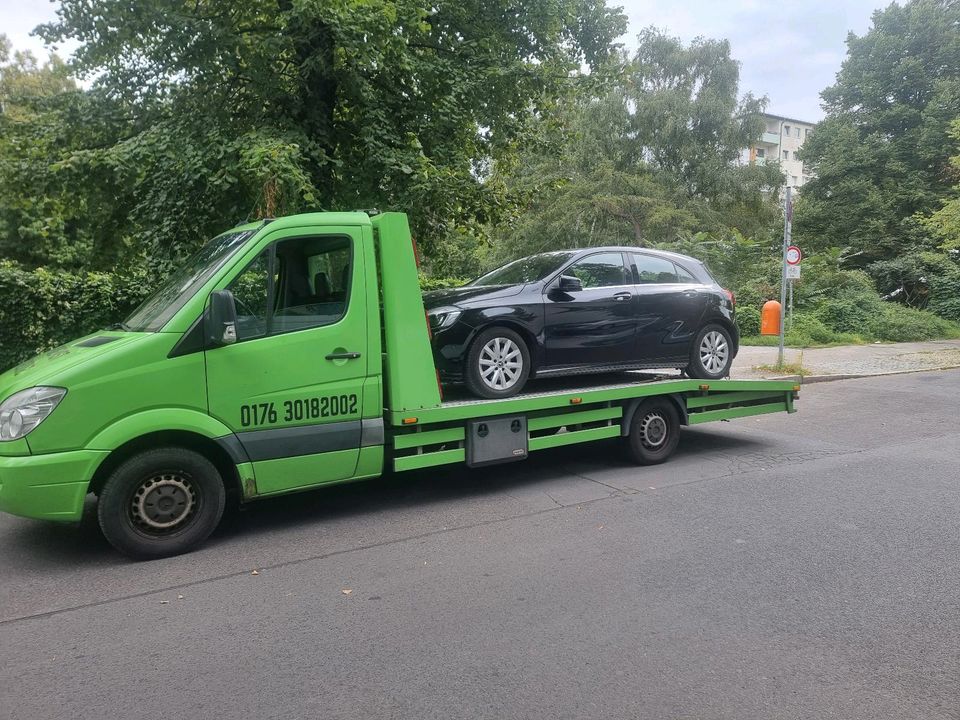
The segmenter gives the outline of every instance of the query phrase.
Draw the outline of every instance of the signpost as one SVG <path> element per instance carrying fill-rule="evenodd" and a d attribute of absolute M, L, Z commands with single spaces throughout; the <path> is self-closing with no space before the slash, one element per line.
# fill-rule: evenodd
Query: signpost
<path fill-rule="evenodd" d="M 795 245 L 791 245 L 787 247 L 785 256 L 786 268 L 785 277 L 789 283 L 789 306 L 788 325 L 792 329 L 793 289 L 793 281 L 800 278 L 800 274 L 802 257 L 802 253 L 799 247 Z"/>
<path fill-rule="evenodd" d="M 791 245 L 792 229 L 792 188 L 788 186 L 785 193 L 784 216 L 784 228 L 782 252 L 781 293 L 780 304 L 780 329 L 778 359 L 778 368 L 782 368 L 784 360 L 784 319 L 786 302 L 787 284 L 788 250 L 792 248 L 797 250 L 797 263 L 801 256 L 799 249 Z"/>

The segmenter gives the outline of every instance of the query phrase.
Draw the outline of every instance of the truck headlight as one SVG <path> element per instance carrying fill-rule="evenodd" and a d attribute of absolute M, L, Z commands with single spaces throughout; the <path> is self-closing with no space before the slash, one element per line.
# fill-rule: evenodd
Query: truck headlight
<path fill-rule="evenodd" d="M 0 406 L 0 442 L 16 440 L 24 437 L 49 416 L 66 394 L 66 389 L 40 386 L 23 390 L 7 398 Z"/>
<path fill-rule="evenodd" d="M 450 307 L 444 307 L 431 310 L 427 313 L 430 320 L 431 330 L 435 331 L 449 327 L 453 325 L 462 313 L 461 309 Z"/>

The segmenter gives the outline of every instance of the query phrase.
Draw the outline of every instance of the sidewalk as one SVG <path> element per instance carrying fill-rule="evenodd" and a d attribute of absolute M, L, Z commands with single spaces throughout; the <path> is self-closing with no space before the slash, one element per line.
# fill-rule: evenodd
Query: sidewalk
<path fill-rule="evenodd" d="M 784 359 L 786 363 L 800 363 L 809 373 L 803 382 L 960 367 L 960 340 L 942 340 L 923 342 L 856 345 L 823 348 L 797 349 L 785 348 Z M 776 365 L 779 350 L 775 347 L 742 346 L 734 362 L 731 377 L 735 379 L 757 379 L 775 377 L 784 375 L 770 370 L 757 370 L 758 365 Z"/>

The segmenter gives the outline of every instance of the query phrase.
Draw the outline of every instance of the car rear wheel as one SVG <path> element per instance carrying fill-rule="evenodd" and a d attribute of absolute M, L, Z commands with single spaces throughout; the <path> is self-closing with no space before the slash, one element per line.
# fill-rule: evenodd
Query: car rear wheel
<path fill-rule="evenodd" d="M 519 334 L 507 328 L 495 327 L 481 332 L 471 345 L 467 356 L 466 383 L 472 393 L 485 398 L 505 398 L 519 393 L 525 384 L 530 372 L 530 357 L 527 345 Z"/>
<path fill-rule="evenodd" d="M 701 379 L 720 379 L 729 375 L 733 359 L 733 346 L 730 333 L 723 326 L 716 324 L 711 324 L 704 327 L 697 335 L 691 351 L 690 363 L 687 370 L 691 377 Z"/>
<path fill-rule="evenodd" d="M 219 523 L 225 507 L 225 488 L 219 473 L 213 464 L 199 453 L 183 448 L 169 447 L 150 450 L 135 455 L 124 462 L 109 477 L 100 494 L 98 504 L 98 519 L 104 536 L 120 552 L 137 559 L 150 559 L 170 556 L 186 552 L 207 538 Z"/>

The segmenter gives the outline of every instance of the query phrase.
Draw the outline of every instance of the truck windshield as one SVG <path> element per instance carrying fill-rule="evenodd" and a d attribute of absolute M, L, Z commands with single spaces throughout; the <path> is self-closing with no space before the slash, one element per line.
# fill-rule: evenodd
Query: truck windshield
<path fill-rule="evenodd" d="M 483 286 L 525 284 L 542 280 L 558 269 L 571 257 L 576 253 L 572 251 L 558 251 L 535 255 L 514 261 L 483 276 L 468 284 L 472 286 Z"/>
<path fill-rule="evenodd" d="M 206 244 L 181 267 L 172 274 L 163 285 L 134 311 L 121 326 L 124 330 L 138 332 L 155 332 L 161 329 L 216 272 L 221 269 L 234 254 L 256 230 L 222 234 Z"/>

